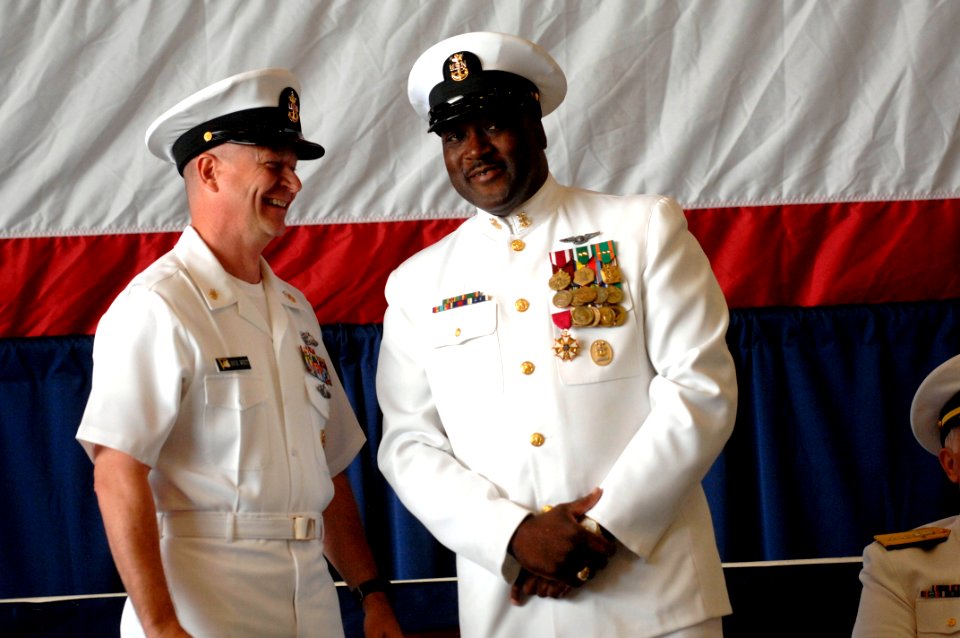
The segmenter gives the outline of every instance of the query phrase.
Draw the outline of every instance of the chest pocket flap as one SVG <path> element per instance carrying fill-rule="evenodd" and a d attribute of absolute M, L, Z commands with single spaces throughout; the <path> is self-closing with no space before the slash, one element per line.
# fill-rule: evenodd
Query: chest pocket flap
<path fill-rule="evenodd" d="M 960 635 L 960 598 L 932 598 L 928 599 L 918 599 L 916 603 L 916 613 L 917 637 L 932 636 L 949 636 Z"/>
<path fill-rule="evenodd" d="M 435 313 L 430 319 L 428 340 L 436 348 L 463 344 L 477 338 L 493 334 L 497 326 L 497 303 L 492 301 L 487 301 Z"/>
<path fill-rule="evenodd" d="M 332 386 L 326 385 L 324 381 L 309 374 L 305 376 L 305 383 L 308 400 L 322 418 L 323 423 L 329 418 L 330 414 L 330 395 Z"/>

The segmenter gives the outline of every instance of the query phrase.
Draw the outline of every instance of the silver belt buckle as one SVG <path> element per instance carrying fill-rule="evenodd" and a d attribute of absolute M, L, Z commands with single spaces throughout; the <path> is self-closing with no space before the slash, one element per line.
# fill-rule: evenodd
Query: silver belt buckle
<path fill-rule="evenodd" d="M 313 540 L 315 536 L 316 521 L 313 518 L 300 516 L 295 516 L 293 519 L 294 540 Z"/>

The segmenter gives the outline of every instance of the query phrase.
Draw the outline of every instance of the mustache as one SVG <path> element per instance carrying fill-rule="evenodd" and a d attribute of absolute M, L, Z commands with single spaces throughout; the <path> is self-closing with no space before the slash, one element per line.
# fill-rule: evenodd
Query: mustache
<path fill-rule="evenodd" d="M 502 169 L 506 166 L 501 162 L 492 161 L 486 160 L 477 160 L 472 162 L 465 172 L 467 178 L 471 178 L 488 170 L 493 169 Z"/>

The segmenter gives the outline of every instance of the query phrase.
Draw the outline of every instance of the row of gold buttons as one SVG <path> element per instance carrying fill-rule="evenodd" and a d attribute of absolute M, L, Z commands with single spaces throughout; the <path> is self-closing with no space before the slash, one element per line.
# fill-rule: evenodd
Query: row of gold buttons
<path fill-rule="evenodd" d="M 533 447 L 541 447 L 545 442 L 545 437 L 542 433 L 534 432 L 530 437 L 530 442 Z M 515 307 L 517 311 L 522 313 L 527 311 L 530 306 L 528 300 L 521 298 L 515 302 Z M 526 361 L 521 364 L 521 371 L 526 375 L 532 374 L 535 370 L 535 366 L 531 361 Z M 513 246 L 514 250 L 523 250 L 523 242 L 516 240 L 514 244 L 519 242 L 520 247 Z"/>

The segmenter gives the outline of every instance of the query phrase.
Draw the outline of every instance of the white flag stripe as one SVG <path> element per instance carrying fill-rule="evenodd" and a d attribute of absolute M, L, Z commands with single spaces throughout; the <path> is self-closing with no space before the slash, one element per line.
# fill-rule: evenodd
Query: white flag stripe
<path fill-rule="evenodd" d="M 151 1 L 111 2 L 5 2 L 0 28 L 0 75 L 5 95 L 0 105 L 2 200 L 0 238 L 180 230 L 186 222 L 182 187 L 173 168 L 148 154 L 142 133 L 157 114 L 200 87 L 237 72 L 267 66 L 289 66 L 302 81 L 304 135 L 326 146 L 326 158 L 299 165 L 305 186 L 291 211 L 291 223 L 310 224 L 464 217 L 472 212 L 448 185 L 436 141 L 405 100 L 406 75 L 419 53 L 437 40 L 467 30 L 503 30 L 536 40 L 552 53 L 568 74 L 568 98 L 546 121 L 551 167 L 560 181 L 613 192 L 670 193 L 689 208 L 833 201 L 952 198 L 960 193 L 960 59 L 951 43 L 960 28 L 960 3 L 887 0 L 844 3 L 804 1 L 683 0 L 679 2 L 585 2 L 546 0 L 537 3 L 400 0 L 372 3 L 346 0 L 312 3 Z"/>

